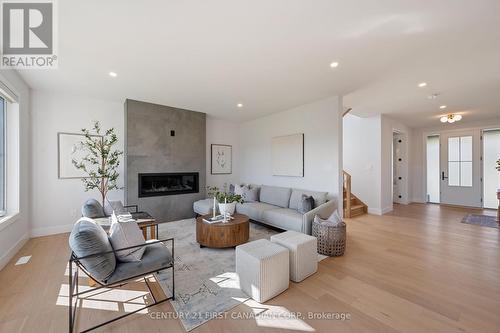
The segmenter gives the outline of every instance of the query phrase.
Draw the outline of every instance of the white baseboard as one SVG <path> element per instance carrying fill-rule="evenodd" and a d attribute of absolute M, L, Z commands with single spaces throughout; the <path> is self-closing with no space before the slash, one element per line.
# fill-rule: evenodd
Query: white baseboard
<path fill-rule="evenodd" d="M 71 232 L 72 228 L 73 228 L 74 224 L 69 224 L 65 225 L 48 227 L 36 228 L 31 230 L 31 237 L 39 237 L 52 235 Z"/>
<path fill-rule="evenodd" d="M 382 210 L 380 208 L 376 208 L 368 207 L 368 212 L 369 214 L 378 215 L 382 215 Z"/>
<path fill-rule="evenodd" d="M 381 215 L 385 214 L 389 212 L 393 211 L 393 207 L 391 206 L 387 206 L 389 207 L 386 207 L 382 209 L 382 213 Z"/>
<path fill-rule="evenodd" d="M 29 233 L 25 233 L 5 254 L 1 257 L 0 258 L 0 270 L 2 270 L 8 263 L 19 251 L 25 244 L 28 240 L 29 239 L 28 234 Z"/>

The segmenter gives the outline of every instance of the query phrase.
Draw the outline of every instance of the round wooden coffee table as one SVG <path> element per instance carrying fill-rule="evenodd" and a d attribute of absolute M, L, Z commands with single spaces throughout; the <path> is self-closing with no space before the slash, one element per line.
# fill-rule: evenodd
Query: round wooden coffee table
<path fill-rule="evenodd" d="M 249 238 L 249 220 L 248 216 L 241 214 L 233 214 L 234 219 L 233 219 L 225 223 L 221 222 L 210 224 L 203 221 L 203 218 L 208 218 L 213 215 L 209 215 L 201 216 L 196 219 L 196 238 L 201 247 L 222 248 L 233 247 L 247 242 Z"/>

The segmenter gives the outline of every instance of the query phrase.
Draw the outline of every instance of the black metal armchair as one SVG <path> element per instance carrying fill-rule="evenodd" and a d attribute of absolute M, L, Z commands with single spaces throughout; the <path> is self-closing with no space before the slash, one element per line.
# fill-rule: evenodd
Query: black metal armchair
<path fill-rule="evenodd" d="M 79 332 L 88 332 L 148 308 L 164 302 L 171 299 L 175 299 L 174 249 L 174 238 L 152 241 L 139 245 L 90 255 L 82 257 L 78 257 L 72 251 L 69 261 L 69 332 L 73 333 L 78 300 L 81 296 L 90 292 L 103 288 L 115 288 L 123 286 L 131 281 L 139 278 L 143 278 L 150 293 L 154 301 L 154 303 L 148 305 L 99 324 Z M 118 263 L 113 274 L 104 282 L 92 276 L 85 268 L 80 260 L 104 255 L 112 253 L 116 255 L 116 252 L 145 246 L 147 247 L 140 264 L 136 262 Z M 146 277 L 158 272 L 172 268 L 172 295 L 161 300 L 157 300 L 152 292 Z M 79 292 L 78 287 L 78 273 L 80 269 L 88 276 L 93 279 L 98 283 L 97 287 L 87 290 Z M 165 246 L 165 242 L 171 242 L 171 251 Z M 76 304 L 73 306 L 73 301 L 76 297 Z M 72 268 L 75 264 L 75 270 Z"/>

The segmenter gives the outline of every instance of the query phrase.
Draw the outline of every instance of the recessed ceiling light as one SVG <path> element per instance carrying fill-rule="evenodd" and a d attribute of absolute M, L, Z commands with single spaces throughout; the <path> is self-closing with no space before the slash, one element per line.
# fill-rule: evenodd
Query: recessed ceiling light
<path fill-rule="evenodd" d="M 427 86 L 427 83 L 426 82 L 422 82 L 418 84 L 418 87 L 422 88 L 423 87 Z"/>
<path fill-rule="evenodd" d="M 112 78 L 117 77 L 117 73 L 115 72 L 109 72 L 109 76 L 114 77 Z"/>
<path fill-rule="evenodd" d="M 330 62 L 330 67 L 333 68 L 337 68 L 339 65 L 339 63 L 337 62 L 332 62 L 331 64 Z"/>
<path fill-rule="evenodd" d="M 242 108 L 243 106 L 243 104 L 242 103 L 238 103 L 237 106 L 238 108 Z"/>
<path fill-rule="evenodd" d="M 447 106 L 446 105 L 442 105 L 438 108 L 443 109 L 447 108 Z"/>

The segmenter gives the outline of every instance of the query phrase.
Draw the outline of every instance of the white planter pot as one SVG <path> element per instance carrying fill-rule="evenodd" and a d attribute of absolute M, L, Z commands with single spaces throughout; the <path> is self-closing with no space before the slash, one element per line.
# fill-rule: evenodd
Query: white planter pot
<path fill-rule="evenodd" d="M 229 213 L 229 215 L 233 215 L 235 211 L 236 206 L 236 202 L 231 202 L 233 203 L 226 203 L 228 204 L 221 203 L 217 204 L 219 205 L 219 211 L 221 215 L 224 215 L 225 213 Z"/>

